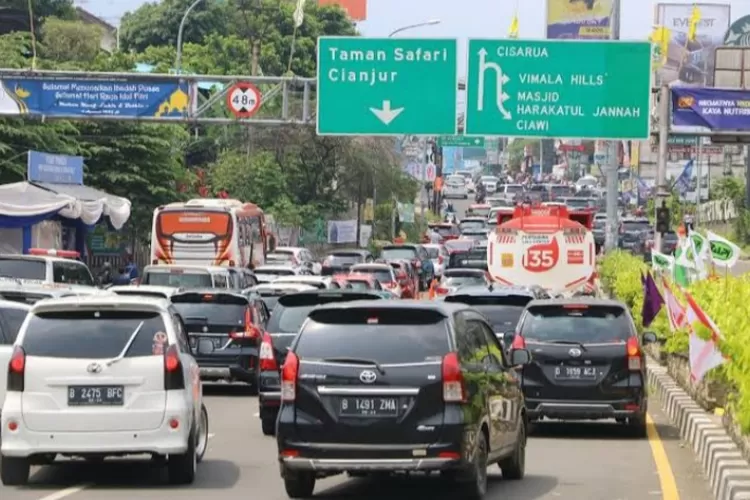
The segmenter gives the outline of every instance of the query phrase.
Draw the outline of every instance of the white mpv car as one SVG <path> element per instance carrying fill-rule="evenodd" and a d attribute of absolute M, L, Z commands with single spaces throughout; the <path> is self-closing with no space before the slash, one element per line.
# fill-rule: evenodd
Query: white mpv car
<path fill-rule="evenodd" d="M 22 485 L 28 482 L 30 466 L 50 464 L 57 456 L 79 457 L 94 461 L 109 456 L 149 454 L 158 462 L 165 459 L 170 483 L 188 484 L 193 482 L 198 464 L 204 456 L 208 441 L 208 414 L 203 404 L 199 368 L 192 354 L 182 322 L 173 307 L 165 299 L 103 294 L 92 296 L 42 300 L 32 307 L 19 331 L 7 369 L 7 391 L 1 414 L 0 476 L 4 485 Z"/>

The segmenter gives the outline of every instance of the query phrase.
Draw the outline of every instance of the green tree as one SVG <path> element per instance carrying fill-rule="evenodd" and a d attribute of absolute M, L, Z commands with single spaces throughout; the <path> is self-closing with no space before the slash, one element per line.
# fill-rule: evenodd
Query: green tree
<path fill-rule="evenodd" d="M 45 43 L 41 55 L 51 63 L 58 67 L 62 65 L 79 65 L 84 67 L 89 66 L 93 63 L 100 51 L 102 32 L 101 28 L 78 21 L 70 21 L 52 17 L 46 19 L 42 28 L 43 39 Z"/>
<path fill-rule="evenodd" d="M 38 19 L 44 19 L 50 17 L 55 17 L 65 19 L 75 19 L 75 10 L 73 0 L 34 0 L 32 4 L 34 16 Z M 29 4 L 28 0 L 5 0 L 2 6 L 27 12 Z"/>

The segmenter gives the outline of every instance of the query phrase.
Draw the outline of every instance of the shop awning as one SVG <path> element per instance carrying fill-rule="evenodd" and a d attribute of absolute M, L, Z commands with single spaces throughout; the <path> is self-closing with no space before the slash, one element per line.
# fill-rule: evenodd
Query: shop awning
<path fill-rule="evenodd" d="M 88 186 L 68 184 L 57 184 L 41 182 L 31 183 L 49 192 L 75 199 L 80 206 L 80 218 L 85 224 L 90 225 L 96 224 L 103 216 L 107 216 L 112 226 L 118 230 L 128 221 L 131 211 L 131 201 Z"/>
<path fill-rule="evenodd" d="M 74 197 L 49 191 L 27 182 L 18 182 L 0 186 L 0 227 L 7 228 L 20 228 L 38 223 L 56 215 L 60 215 L 67 218 L 76 219 L 80 217 L 80 205 Z"/>

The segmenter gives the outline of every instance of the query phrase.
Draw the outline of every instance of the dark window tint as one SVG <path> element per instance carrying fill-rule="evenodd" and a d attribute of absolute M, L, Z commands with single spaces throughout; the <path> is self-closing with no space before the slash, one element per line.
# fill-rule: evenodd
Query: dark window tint
<path fill-rule="evenodd" d="M 426 250 L 430 259 L 435 259 L 439 258 L 439 248 L 435 247 L 425 247 Z"/>
<path fill-rule="evenodd" d="M 486 221 L 462 221 L 459 225 L 460 232 L 464 232 L 474 230 L 481 230 L 486 228 Z"/>
<path fill-rule="evenodd" d="M 261 299 L 269 310 L 273 310 L 277 304 L 280 297 L 281 296 L 275 295 L 267 295 L 259 294 L 261 295 Z"/>
<path fill-rule="evenodd" d="M 350 285 L 351 289 L 361 291 L 372 290 L 372 287 L 369 282 L 364 281 L 360 280 L 348 280 L 348 284 Z"/>
<path fill-rule="evenodd" d="M 291 262 L 294 258 L 294 253 L 286 253 L 280 252 L 276 253 L 268 254 L 266 258 L 267 262 Z"/>
<path fill-rule="evenodd" d="M 52 263 L 53 271 L 53 279 L 55 283 L 73 284 L 93 286 L 94 284 L 90 272 L 86 266 L 72 261 L 68 262 L 60 261 Z"/>
<path fill-rule="evenodd" d="M 623 230 L 626 232 L 641 232 L 650 231 L 651 227 L 649 223 L 644 221 L 643 222 L 639 221 L 624 221 L 623 224 Z"/>
<path fill-rule="evenodd" d="M 277 303 L 273 311 L 267 328 L 269 332 L 276 333 L 297 333 L 310 312 L 318 306 L 316 304 L 292 307 L 285 307 Z"/>
<path fill-rule="evenodd" d="M 100 311 L 93 309 L 81 311 L 41 313 L 31 316 L 22 344 L 27 355 L 43 357 L 96 359 L 113 358 L 119 356 L 132 337 L 136 335 L 125 357 L 152 356 L 154 340 L 158 333 L 165 333 L 165 326 L 160 314 L 151 312 L 135 311 Z"/>
<path fill-rule="evenodd" d="M 244 325 L 246 311 L 249 304 L 248 300 L 244 297 L 227 294 L 212 294 L 188 293 L 171 296 L 171 300 L 175 307 L 186 323 L 201 323 L 215 325 Z"/>
<path fill-rule="evenodd" d="M 509 185 L 507 186 L 506 187 L 506 192 L 509 193 L 514 194 L 521 193 L 525 190 L 522 186 L 514 185 Z"/>
<path fill-rule="evenodd" d="M 303 359 L 351 358 L 373 360 L 382 363 L 406 363 L 439 360 L 449 351 L 447 330 L 444 317 L 432 311 L 413 309 L 357 309 L 314 311 L 299 336 L 294 350 Z"/>
<path fill-rule="evenodd" d="M 20 279 L 37 280 L 46 280 L 46 265 L 44 261 L 7 258 L 0 258 L 0 277 L 11 277 Z"/>
<path fill-rule="evenodd" d="M 117 295 L 134 296 L 139 296 L 155 298 L 168 298 L 168 295 L 164 293 L 147 291 L 143 291 L 136 289 L 132 291 L 130 290 L 118 290 L 115 292 Z"/>
<path fill-rule="evenodd" d="M 291 276 L 296 275 L 294 271 L 290 269 L 276 269 L 260 268 L 256 268 L 256 275 L 275 276 Z"/>
<path fill-rule="evenodd" d="M 6 339 L 9 343 L 13 343 L 27 314 L 27 310 L 15 308 L 0 308 L 0 314 L 5 321 L 5 323 L 10 330 L 5 331 Z"/>
<path fill-rule="evenodd" d="M 36 293 L 20 291 L 4 291 L 0 290 L 0 298 L 11 301 L 28 304 L 33 304 L 43 299 L 53 297 L 52 293 Z"/>
<path fill-rule="evenodd" d="M 213 284 L 210 273 L 183 272 L 182 270 L 176 269 L 169 272 L 145 272 L 142 283 L 148 285 L 176 287 L 177 288 L 212 288 Z"/>
<path fill-rule="evenodd" d="M 326 259 L 326 264 L 333 266 L 347 265 L 351 265 L 364 262 L 364 258 L 361 254 L 351 253 L 331 253 Z"/>
<path fill-rule="evenodd" d="M 631 327 L 629 318 L 623 309 L 619 307 L 597 306 L 540 306 L 529 309 L 528 313 L 523 322 L 521 333 L 528 340 L 546 342 L 553 342 L 557 340 L 587 343 L 626 341 L 631 334 Z"/>
<path fill-rule="evenodd" d="M 418 256 L 416 249 L 409 247 L 385 247 L 381 252 L 381 258 L 388 260 L 415 260 Z"/>
<path fill-rule="evenodd" d="M 472 306 L 482 313 L 489 321 L 495 332 L 505 333 L 514 330 L 526 306 L 532 299 L 532 297 L 519 295 L 497 296 L 484 296 L 455 295 L 446 297 L 446 302 L 455 302 L 464 303 Z"/>
<path fill-rule="evenodd" d="M 468 285 L 479 285 L 484 284 L 484 279 L 478 277 L 472 276 L 452 277 L 444 277 L 442 280 L 441 285 L 448 287 L 456 287 Z"/>

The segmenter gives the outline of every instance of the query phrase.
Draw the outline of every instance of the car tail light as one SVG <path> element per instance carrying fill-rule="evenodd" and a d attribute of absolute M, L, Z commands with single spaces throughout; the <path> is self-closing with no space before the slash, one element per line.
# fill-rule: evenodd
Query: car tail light
<path fill-rule="evenodd" d="M 299 368 L 299 359 L 294 352 L 288 352 L 284 363 L 282 367 L 281 376 L 281 400 L 285 402 L 293 402 L 296 398 L 296 390 Z"/>
<path fill-rule="evenodd" d="M 526 349 L 526 345 L 525 340 L 521 335 L 517 334 L 516 333 L 513 340 L 511 345 L 511 349 Z"/>
<path fill-rule="evenodd" d="M 177 346 L 178 345 L 172 344 L 167 349 L 164 355 L 164 386 L 165 390 L 181 390 L 185 389 L 185 383 L 181 360 Z"/>
<path fill-rule="evenodd" d="M 8 365 L 7 388 L 8 391 L 24 392 L 24 387 L 26 356 L 24 349 L 20 346 L 16 346 L 13 351 Z"/>
<path fill-rule="evenodd" d="M 452 352 L 444 356 L 442 363 L 443 397 L 445 403 L 461 403 L 466 402 L 466 393 L 463 376 L 457 354 L 458 353 Z"/>
<path fill-rule="evenodd" d="M 386 282 L 382 283 L 382 285 L 383 287 L 391 289 L 392 288 L 396 288 L 398 285 L 398 283 L 393 281 L 389 281 L 391 282 Z"/>
<path fill-rule="evenodd" d="M 245 327 L 243 331 L 238 331 L 234 330 L 230 332 L 229 336 L 233 339 L 258 339 L 261 334 L 260 330 L 253 322 L 252 314 L 252 310 L 249 306 L 245 311 L 244 319 Z"/>
<path fill-rule="evenodd" d="M 263 337 L 259 351 L 259 356 L 260 370 L 265 371 L 278 371 L 278 366 L 275 358 L 272 338 L 267 332 Z"/>
<path fill-rule="evenodd" d="M 627 340 L 626 347 L 628 363 L 628 369 L 634 371 L 640 371 L 642 368 L 642 355 L 637 337 L 631 337 Z"/>
<path fill-rule="evenodd" d="M 438 287 L 435 292 L 439 295 L 447 295 L 449 292 L 450 291 L 446 288 L 442 287 Z"/>

